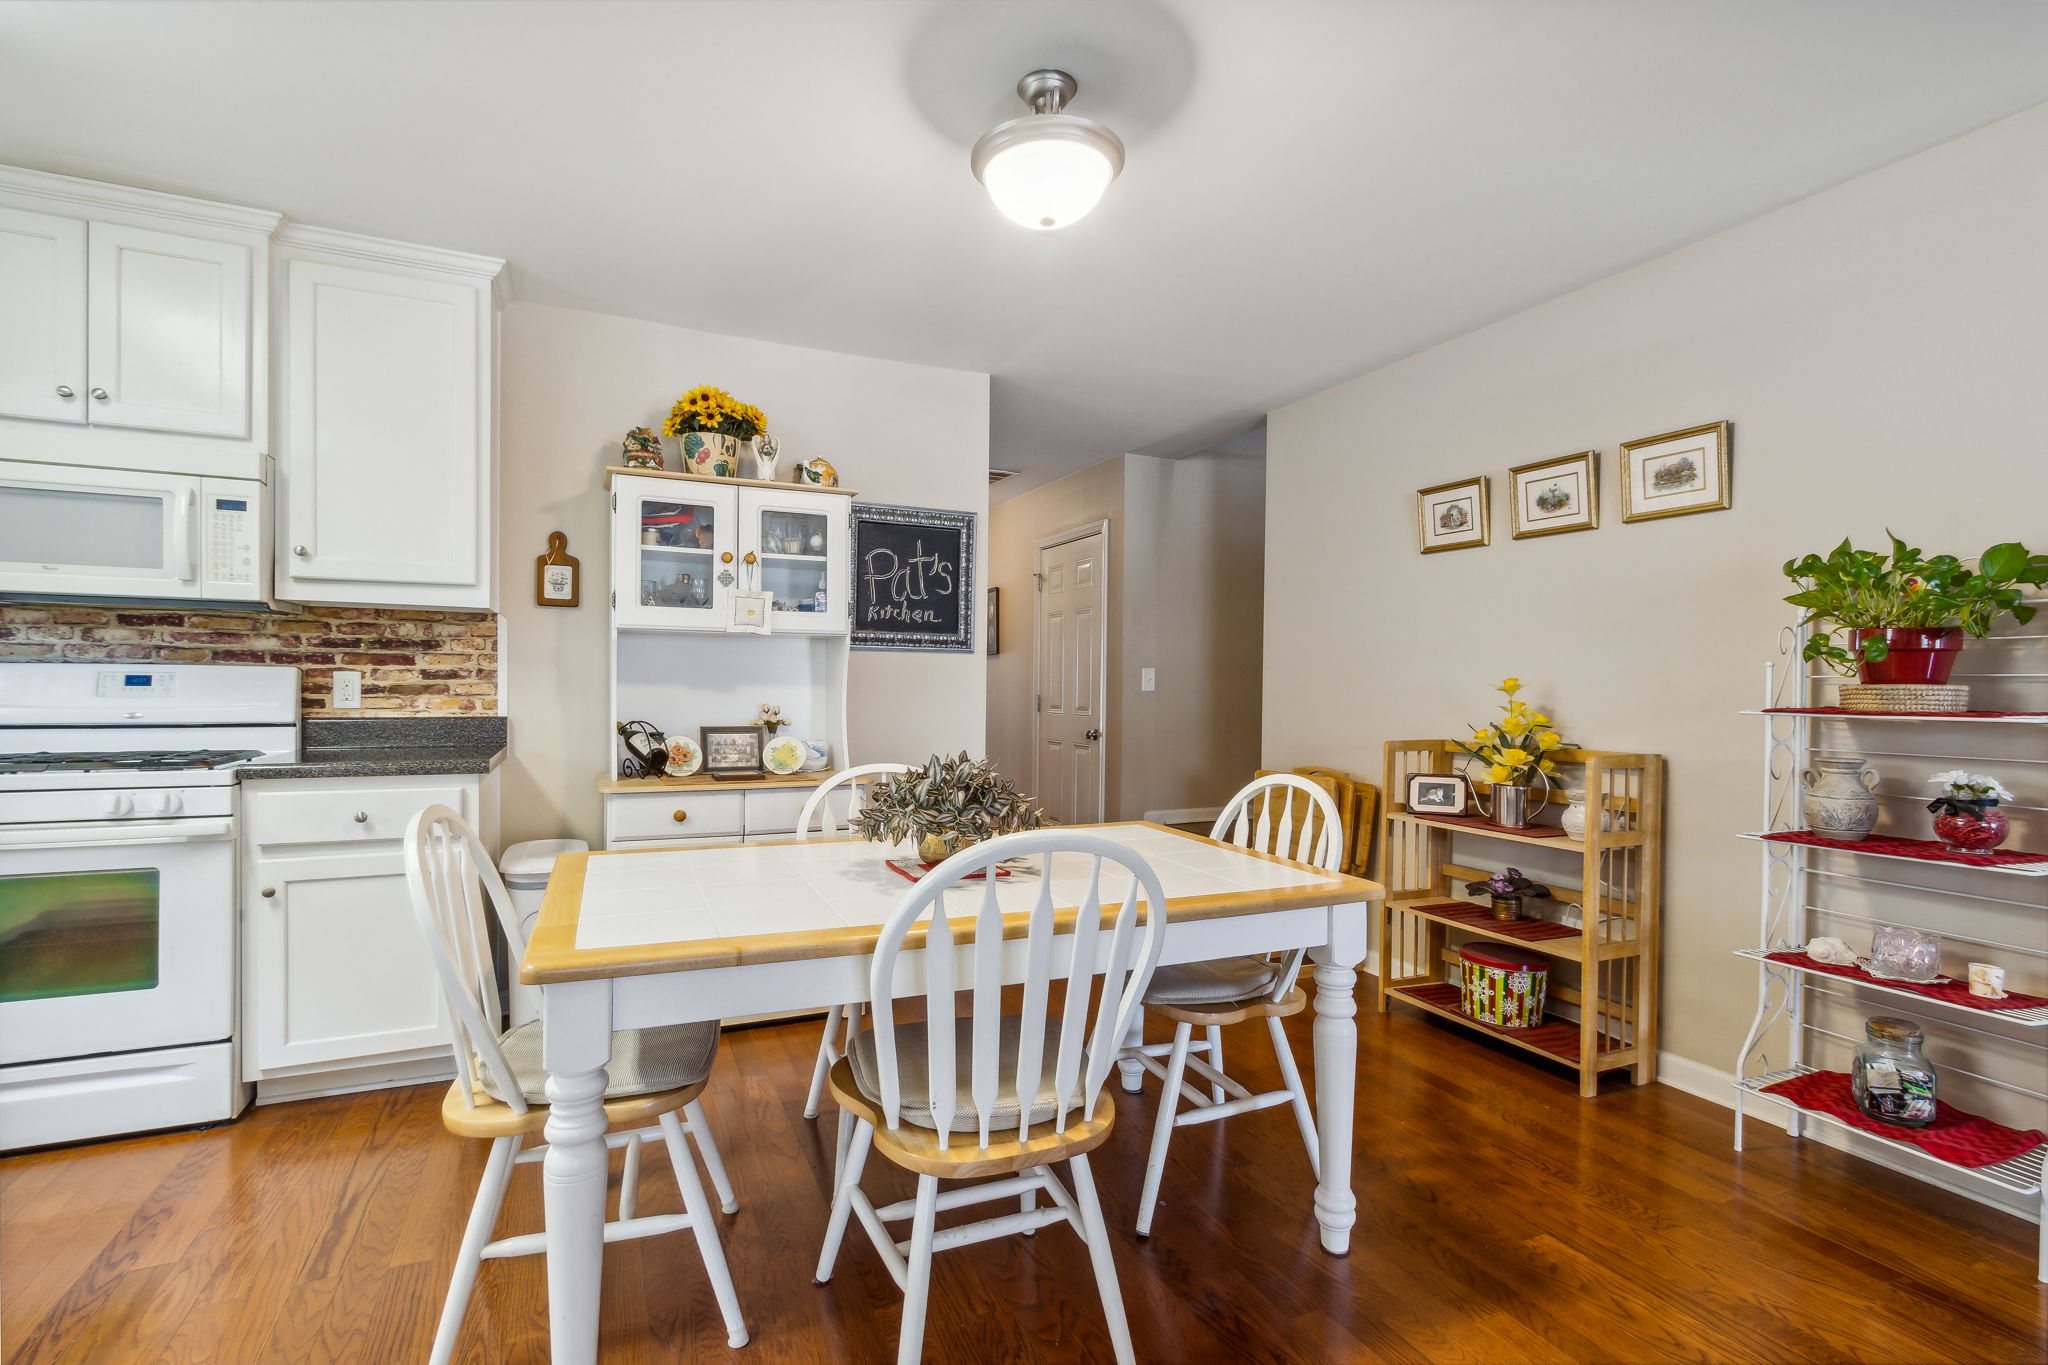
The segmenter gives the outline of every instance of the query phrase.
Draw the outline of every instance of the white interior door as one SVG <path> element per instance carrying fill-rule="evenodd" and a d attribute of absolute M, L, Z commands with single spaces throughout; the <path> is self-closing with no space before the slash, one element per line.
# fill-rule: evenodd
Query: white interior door
<path fill-rule="evenodd" d="M 95 222 L 89 228 L 90 399 L 86 419 L 99 424 L 228 437 L 248 437 L 250 426 L 252 252 L 246 246 Z"/>
<path fill-rule="evenodd" d="M 0 207 L 0 413 L 20 417 L 82 422 L 87 418 L 86 307 L 86 225 L 85 221 Z"/>
<path fill-rule="evenodd" d="M 1105 820 L 1104 699 L 1106 679 L 1106 532 L 1098 530 L 1039 549 L 1036 642 L 1037 727 L 1035 795 L 1049 817 L 1061 823 L 1085 823 Z"/>

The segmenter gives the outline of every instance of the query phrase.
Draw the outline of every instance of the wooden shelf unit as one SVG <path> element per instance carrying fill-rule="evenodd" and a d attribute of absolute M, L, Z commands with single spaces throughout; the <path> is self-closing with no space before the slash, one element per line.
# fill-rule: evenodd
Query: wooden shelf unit
<path fill-rule="evenodd" d="M 1451 774 L 1462 753 L 1451 739 L 1392 740 L 1385 745 L 1385 813 L 1377 878 L 1389 888 L 1379 912 L 1377 1008 L 1385 1013 L 1395 999 L 1577 1069 L 1582 1097 L 1597 1096 L 1600 1073 L 1627 1068 L 1638 1086 L 1656 1080 L 1656 1018 L 1663 819 L 1663 756 L 1565 748 L 1552 754 L 1561 766 L 1583 765 L 1588 823 L 1583 839 L 1518 834 L 1409 813 L 1401 803 L 1409 774 Z M 1455 986 L 1444 979 L 1457 962 L 1457 945 L 1470 938 L 1519 944 L 1557 959 L 1549 985 L 1547 1018 L 1533 1030 L 1505 1030 L 1475 1021 L 1459 1012 Z M 1538 847 L 1577 857 L 1580 885 L 1549 884 L 1556 906 L 1581 905 L 1578 928 L 1543 919 L 1498 923 L 1463 891 L 1462 882 L 1482 879 L 1507 863 L 1478 867 L 1450 862 L 1452 839 Z M 1576 1009 L 1576 1020 L 1557 1011 L 1559 1004 Z M 1561 971 L 1575 964 L 1576 980 Z"/>

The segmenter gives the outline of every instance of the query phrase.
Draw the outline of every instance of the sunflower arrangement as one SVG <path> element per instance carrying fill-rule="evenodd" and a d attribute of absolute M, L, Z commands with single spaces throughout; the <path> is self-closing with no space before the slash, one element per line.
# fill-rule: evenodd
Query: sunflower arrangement
<path fill-rule="evenodd" d="M 1502 706 L 1503 717 L 1491 726 L 1476 728 L 1469 743 L 1459 743 L 1458 748 L 1487 767 L 1487 781 L 1497 785 L 1526 786 L 1547 781 L 1557 766 L 1550 753 L 1567 745 L 1553 728 L 1550 718 L 1515 697 L 1522 688 L 1519 678 L 1509 677 L 1496 686 L 1508 699 Z"/>
<path fill-rule="evenodd" d="M 677 400 L 663 426 L 663 434 L 674 437 L 693 432 L 728 435 L 743 440 L 752 438 L 766 431 L 767 417 L 758 407 L 738 401 L 724 390 L 710 386 L 699 386 L 686 392 Z"/>

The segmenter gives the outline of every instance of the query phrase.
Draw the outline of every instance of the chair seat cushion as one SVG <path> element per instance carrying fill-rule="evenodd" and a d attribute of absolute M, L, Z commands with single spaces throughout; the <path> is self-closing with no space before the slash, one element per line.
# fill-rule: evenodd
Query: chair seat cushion
<path fill-rule="evenodd" d="M 708 1078 L 719 1041 L 720 1025 L 715 1021 L 614 1032 L 608 1071 L 609 1082 L 602 1098 L 610 1100 L 688 1087 Z M 540 1021 L 531 1021 L 502 1034 L 498 1043 L 514 1074 L 521 1094 L 530 1103 L 548 1103 L 545 1091 L 546 1071 L 542 1063 Z M 486 1091 L 501 1101 L 507 1100 L 485 1066 L 483 1083 Z"/>
<path fill-rule="evenodd" d="M 1232 1003 L 1268 994 L 1276 986 L 1284 964 L 1259 956 L 1243 956 L 1158 967 L 1144 998 L 1147 1004 L 1191 1005 Z"/>
<path fill-rule="evenodd" d="M 937 1130 L 930 1109 L 930 1085 L 926 1025 L 921 1021 L 893 1026 L 902 1120 L 916 1126 Z M 989 1124 L 991 1132 L 1017 1127 L 1020 1107 L 1015 1080 L 1022 1021 L 1013 1015 L 1001 1017 L 998 1040 L 1000 1082 Z M 961 1109 L 949 1126 L 952 1132 L 979 1132 L 979 1122 L 967 1093 L 971 1081 L 973 1049 L 972 1019 L 955 1020 L 955 1056 Z M 1034 1124 L 1055 1118 L 1058 1021 L 1047 1018 L 1038 1086 L 1028 1119 Z M 858 1088 L 873 1104 L 883 1104 L 876 1054 L 875 1033 L 871 1028 L 858 1033 L 846 1055 Z"/>

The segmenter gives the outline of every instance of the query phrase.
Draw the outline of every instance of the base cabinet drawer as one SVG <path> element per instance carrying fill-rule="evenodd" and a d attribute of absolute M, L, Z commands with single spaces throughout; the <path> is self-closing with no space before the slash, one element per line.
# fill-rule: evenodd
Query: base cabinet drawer
<path fill-rule="evenodd" d="M 261 791 L 251 806 L 248 820 L 250 841 L 259 849 L 298 844 L 355 844 L 401 840 L 414 814 L 430 805 L 446 805 L 474 821 L 474 807 L 468 796 L 474 785 L 400 787 L 371 785 L 375 779 L 362 779 L 366 785 L 339 786 L 331 789 Z M 301 784 L 289 782 L 271 784 L 285 789 Z"/>
<path fill-rule="evenodd" d="M 734 841 L 745 831 L 745 794 L 689 791 L 606 797 L 607 840 L 611 845 L 626 840 L 719 838 Z"/>
<path fill-rule="evenodd" d="M 746 832 L 749 836 L 792 833 L 796 829 L 803 807 L 812 794 L 813 789 L 751 791 L 745 794 Z M 852 794 L 843 786 L 831 794 L 825 802 L 834 829 L 844 828 Z M 816 836 L 824 822 L 823 813 L 813 813 L 812 832 Z"/>

